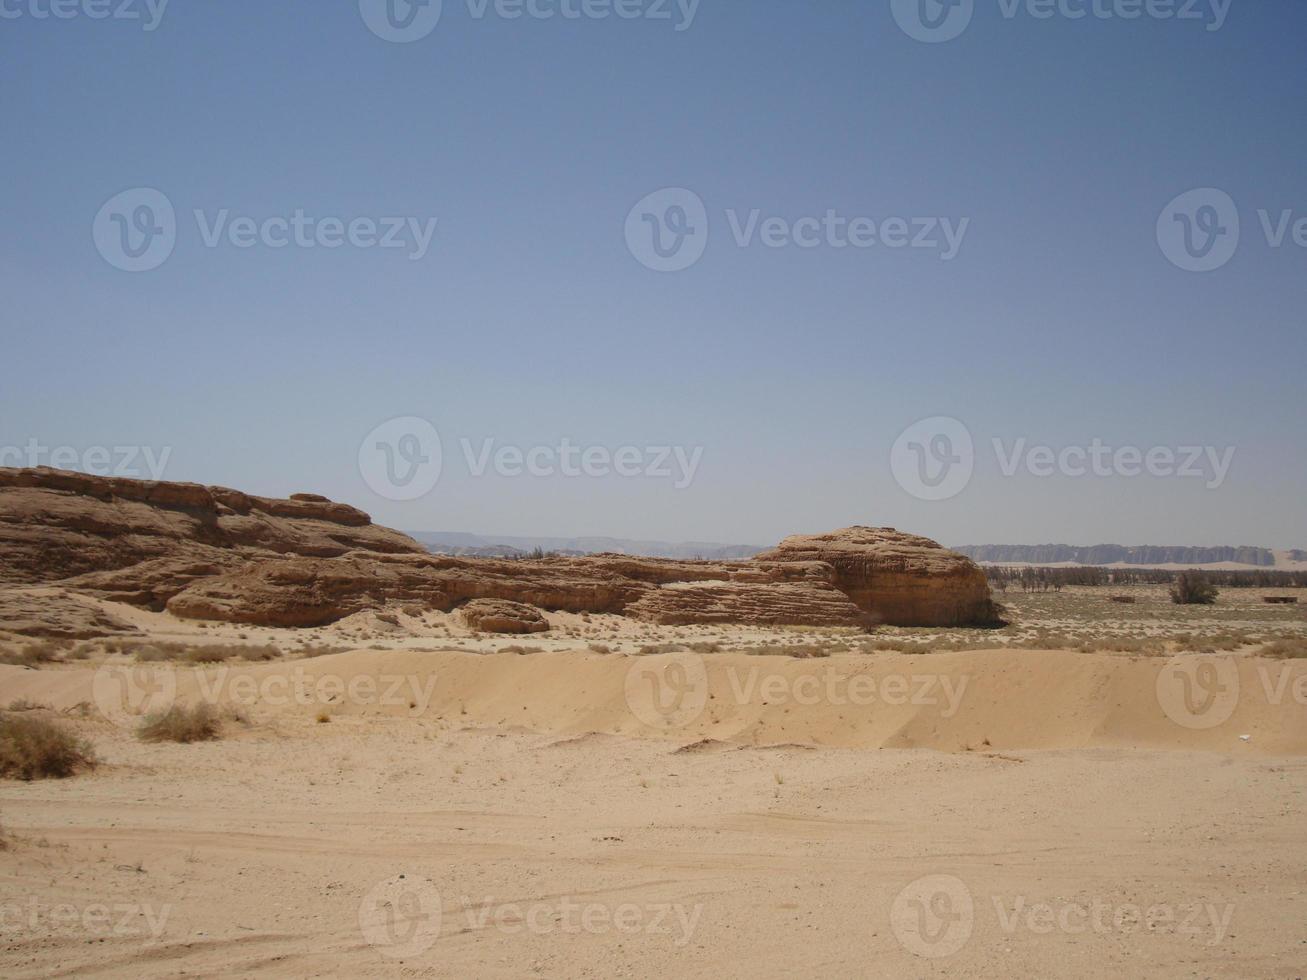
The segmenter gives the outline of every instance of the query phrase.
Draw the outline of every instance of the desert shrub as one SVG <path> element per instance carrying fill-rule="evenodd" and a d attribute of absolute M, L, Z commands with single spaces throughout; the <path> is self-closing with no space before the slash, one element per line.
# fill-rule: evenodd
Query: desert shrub
<path fill-rule="evenodd" d="M 211 645 L 213 646 L 199 646 L 188 649 L 178 654 L 177 659 L 183 663 L 200 664 L 207 664 L 220 663 L 232 658 L 242 648 L 237 646 Z"/>
<path fill-rule="evenodd" d="M 39 710 L 52 710 L 50 705 L 41 703 L 33 702 L 25 698 L 20 698 L 11 702 L 8 706 L 6 710 L 10 712 L 25 712 Z"/>
<path fill-rule="evenodd" d="M 1307 658 L 1307 638 L 1299 637 L 1278 640 L 1267 644 L 1257 651 L 1260 656 L 1279 659 L 1296 659 Z"/>
<path fill-rule="evenodd" d="M 1125 652 L 1153 656 L 1157 656 L 1166 652 L 1166 644 L 1161 639 L 1148 637 L 1103 637 L 1081 643 L 1078 648 L 1081 652 Z"/>
<path fill-rule="evenodd" d="M 785 656 L 800 659 L 824 658 L 830 656 L 834 652 L 843 652 L 847 647 L 836 648 L 830 645 L 806 644 L 785 644 L 781 645 L 763 645 L 748 652 L 760 656 Z"/>
<path fill-rule="evenodd" d="M 1191 604 L 1211 605 L 1215 602 L 1218 592 L 1200 573 L 1192 572 L 1181 572 L 1177 576 L 1175 581 L 1170 590 L 1171 599 L 1173 603 L 1186 605 Z"/>
<path fill-rule="evenodd" d="M 688 648 L 692 651 L 700 654 L 721 652 L 722 648 L 721 643 L 710 641 L 704 641 L 700 642 L 693 642 L 688 644 Z"/>
<path fill-rule="evenodd" d="M 305 647 L 298 652 L 298 656 L 307 659 L 347 652 L 353 648 L 345 646 L 314 645 Z"/>
<path fill-rule="evenodd" d="M 9 649 L 0 650 L 0 663 L 23 666 L 33 667 L 57 661 L 62 648 L 61 644 L 51 639 L 25 645 L 21 650 Z"/>
<path fill-rule="evenodd" d="M 146 717 L 137 733 L 142 740 L 153 742 L 169 741 L 184 743 L 216 739 L 220 733 L 219 717 L 211 705 L 202 703 L 196 706 L 173 705 L 165 712 Z"/>
<path fill-rule="evenodd" d="M 273 645 L 211 644 L 193 646 L 181 643 L 158 643 L 138 647 L 134 653 L 135 659 L 142 662 L 177 661 L 181 663 L 200 664 L 220 663 L 236 657 L 249 661 L 269 661 L 280 657 L 280 650 Z"/>
<path fill-rule="evenodd" d="M 509 645 L 500 649 L 500 652 L 521 655 L 537 654 L 543 652 L 543 648 L 529 646 L 515 645 Z"/>
<path fill-rule="evenodd" d="M 600 643 L 590 643 L 587 648 L 593 652 L 601 654 L 612 654 L 612 648 L 606 644 Z"/>
<path fill-rule="evenodd" d="M 640 647 L 638 651 L 638 655 L 655 655 L 674 652 L 685 652 L 686 648 L 683 644 L 668 642 L 663 643 L 645 644 Z"/>
<path fill-rule="evenodd" d="M 255 661 L 264 662 L 278 659 L 281 655 L 281 651 L 273 645 L 265 645 L 261 646 L 252 646 L 244 647 L 239 650 L 239 656 L 246 661 Z"/>
<path fill-rule="evenodd" d="M 43 778 L 65 778 L 84 768 L 92 768 L 98 763 L 93 750 L 88 742 L 74 735 L 62 726 L 41 718 L 24 717 L 0 714 L 0 777 L 27 780 Z"/>

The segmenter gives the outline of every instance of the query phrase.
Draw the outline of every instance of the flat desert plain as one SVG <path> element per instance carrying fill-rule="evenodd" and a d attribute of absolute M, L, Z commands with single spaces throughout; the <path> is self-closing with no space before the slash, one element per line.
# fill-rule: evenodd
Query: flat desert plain
<path fill-rule="evenodd" d="M 1116 606 L 1100 588 L 1002 597 L 1014 620 L 1005 630 L 801 630 L 647 626 L 618 617 L 550 614 L 552 632 L 519 640 L 469 633 L 444 614 L 364 613 L 312 632 L 202 624 L 106 602 L 149 639 L 98 643 L 0 667 L 0 700 L 11 714 L 54 720 L 91 742 L 100 764 L 69 778 L 0 782 L 0 974 L 7 976 L 783 976 L 1057 976 L 1300 977 L 1307 971 L 1307 666 L 1301 609 L 1265 606 L 1257 590 L 1227 590 L 1216 607 L 1171 607 L 1160 589 L 1136 588 L 1137 604 Z M 213 705 L 221 737 L 183 744 L 138 738 L 142 715 L 169 705 Z"/>

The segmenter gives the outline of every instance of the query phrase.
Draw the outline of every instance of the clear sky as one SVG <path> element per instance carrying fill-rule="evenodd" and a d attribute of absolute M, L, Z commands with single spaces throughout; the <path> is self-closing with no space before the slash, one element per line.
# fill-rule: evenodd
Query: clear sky
<path fill-rule="evenodd" d="M 125 0 L 136 19 L 92 16 L 125 1 L 64 0 L 66 17 L 48 16 L 51 0 L 0 0 L 0 127 L 5 145 L 0 267 L 6 369 L 0 403 L 0 463 L 26 462 L 32 440 L 102 466 L 96 447 L 135 446 L 169 454 L 162 475 L 277 495 L 310 490 L 358 505 L 393 527 L 512 534 L 591 534 L 758 543 L 853 523 L 900 526 L 951 542 L 1307 545 L 1305 395 L 1307 283 L 1307 213 L 1307 5 L 1295 0 L 1183 1 L 978 0 L 953 8 L 885 0 L 620 1 L 627 19 L 601 0 L 535 0 L 533 7 L 446 0 L 439 9 L 386 3 Z M 384 422 L 424 418 L 441 436 L 440 478 L 428 494 L 404 501 L 364 458 L 388 438 L 401 468 L 430 448 Z M 602 457 L 626 446 L 626 475 L 563 475 L 562 440 Z M 1100 474 L 1078 464 L 1094 445 L 1156 451 L 1152 472 L 1100 453 Z M 492 455 L 504 446 L 539 450 L 536 476 Z M 907 428 L 935 416 L 958 420 L 975 446 L 966 454 L 956 428 Z M 1166 210 L 1181 193 L 1206 187 L 1229 196 L 1191 198 L 1188 215 Z M 138 188 L 156 190 L 175 211 L 175 236 L 161 212 Z M 679 447 L 695 469 L 658 459 L 660 446 Z M 403 219 L 394 247 L 379 247 L 390 217 Z M 662 247 L 687 267 L 656 272 Z M 1187 446 L 1212 450 L 1186 469 Z"/>

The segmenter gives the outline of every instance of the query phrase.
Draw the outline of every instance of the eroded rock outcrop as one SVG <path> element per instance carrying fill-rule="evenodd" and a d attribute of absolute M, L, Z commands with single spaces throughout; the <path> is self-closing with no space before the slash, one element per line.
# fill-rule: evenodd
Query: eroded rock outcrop
<path fill-rule="evenodd" d="M 305 493 L 285 500 L 259 497 L 220 487 L 101 477 L 44 468 L 0 470 L 0 583 L 23 584 L 57 581 L 80 575 L 129 568 L 154 559 L 169 562 L 155 580 L 165 580 L 188 564 L 230 566 L 242 558 L 270 558 L 291 555 L 322 558 L 337 557 L 356 550 L 392 554 L 426 554 L 425 549 L 406 535 L 372 524 L 366 512 Z"/>
<path fill-rule="evenodd" d="M 182 617 L 284 627 L 317 627 L 359 612 L 394 604 L 447 612 L 482 599 L 568 612 L 621 614 L 663 624 L 734 623 L 848 626 L 880 622 L 910 625 L 955 625 L 992 619 L 988 586 L 978 566 L 926 539 L 886 529 L 851 528 L 829 534 L 788 538 L 777 548 L 750 561 L 688 561 L 615 555 L 515 560 L 432 555 L 405 534 L 372 524 L 364 512 L 309 493 L 283 500 L 253 496 L 225 488 L 105 478 L 45 469 L 0 471 L 0 590 L 54 583 L 73 593 L 169 611 Z M 9 604 L 30 622 L 30 601 Z"/>
<path fill-rule="evenodd" d="M 459 621 L 468 628 L 483 632 L 502 634 L 530 634 L 549 631 L 550 625 L 539 608 L 527 604 L 497 599 L 476 599 L 464 604 L 458 611 Z"/>
<path fill-rule="evenodd" d="M 834 570 L 834 585 L 879 623 L 902 626 L 988 625 L 997 618 L 985 573 L 972 560 L 946 549 L 933 540 L 887 528 L 855 526 L 823 534 L 789 536 L 779 546 L 756 557 L 758 562 L 823 562 Z"/>

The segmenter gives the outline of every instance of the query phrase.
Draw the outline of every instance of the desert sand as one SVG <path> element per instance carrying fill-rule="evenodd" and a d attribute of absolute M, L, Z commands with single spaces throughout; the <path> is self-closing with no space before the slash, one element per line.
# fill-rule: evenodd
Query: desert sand
<path fill-rule="evenodd" d="M 0 814 L 10 846 L 0 853 L 1 974 L 18 977 L 59 976 L 776 976 L 805 973 L 857 976 L 1301 976 L 1307 959 L 1307 846 L 1301 826 L 1307 775 L 1307 664 L 1245 655 L 1209 658 L 1234 673 L 1238 694 L 1219 725 L 1188 715 L 1180 676 L 1203 659 L 1024 649 L 799 658 L 738 652 L 598 653 L 564 632 L 649 640 L 651 628 L 621 619 L 552 614 L 551 648 L 521 654 L 442 615 L 373 643 L 378 624 L 357 619 L 318 632 L 322 643 L 368 632 L 360 648 L 310 658 L 208 665 L 136 664 L 121 654 L 43 669 L 0 666 L 4 702 L 27 701 L 92 740 L 103 764 L 74 779 L 0 783 Z M 172 676 L 176 702 L 213 701 L 226 715 L 222 740 L 189 744 L 141 743 L 129 724 L 89 709 L 107 669 Z M 110 602 L 111 611 L 161 641 L 302 643 L 301 631 L 213 627 Z M 758 642 L 765 631 L 695 627 L 652 636 Z M 658 712 L 648 672 L 666 695 Z"/>

